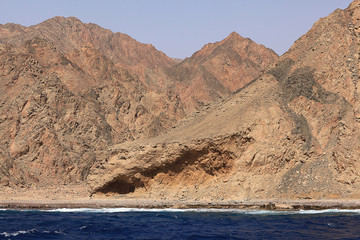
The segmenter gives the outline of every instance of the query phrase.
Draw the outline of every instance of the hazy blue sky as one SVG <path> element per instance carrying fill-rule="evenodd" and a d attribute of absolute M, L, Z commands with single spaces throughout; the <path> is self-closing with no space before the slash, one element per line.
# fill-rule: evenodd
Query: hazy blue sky
<path fill-rule="evenodd" d="M 85 22 L 92 22 L 116 32 L 126 33 L 140 42 L 153 44 L 157 48 L 171 57 L 185 58 L 190 56 L 206 43 L 220 41 L 233 31 L 235 31 L 244 37 L 248 37 L 256 42 L 271 48 L 280 55 L 286 51 L 293 43 L 297 39 L 308 31 L 316 20 L 329 14 L 337 8 L 346 8 L 352 0 L 101 0 L 0 0 L 0 24 L 12 22 L 27 26 L 36 24 L 54 16 L 74 16 Z"/>

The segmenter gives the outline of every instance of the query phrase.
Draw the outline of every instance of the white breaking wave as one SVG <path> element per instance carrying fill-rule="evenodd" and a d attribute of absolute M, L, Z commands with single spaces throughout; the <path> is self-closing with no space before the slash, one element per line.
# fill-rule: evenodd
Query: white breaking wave
<path fill-rule="evenodd" d="M 42 211 L 51 212 L 78 212 L 99 213 L 112 213 L 133 212 L 198 212 L 202 210 L 200 209 L 183 209 L 167 208 L 163 209 L 157 208 L 109 208 L 103 208 L 99 209 L 95 208 L 59 208 L 61 209 L 44 210 Z M 203 209 L 205 210 L 217 212 L 219 210 L 213 209 L 215 210 L 209 209 Z"/>
<path fill-rule="evenodd" d="M 326 209 L 324 210 L 301 210 L 297 213 L 302 214 L 316 214 L 333 213 L 353 213 L 360 214 L 360 209 Z"/>
<path fill-rule="evenodd" d="M 36 229 L 30 229 L 32 230 L 22 231 L 17 231 L 12 233 L 4 232 L 0 233 L 0 235 L 3 235 L 5 237 L 12 237 L 20 235 L 25 234 L 33 233 L 37 231 Z"/>
<path fill-rule="evenodd" d="M 200 208 L 185 209 L 169 208 L 103 208 L 99 209 L 93 208 L 59 208 L 61 209 L 43 210 L 41 211 L 52 212 L 63 212 L 68 213 L 66 212 L 72 213 L 76 212 L 95 213 L 115 213 L 138 212 L 176 212 L 174 213 L 183 212 L 188 212 L 219 213 L 234 213 L 255 214 L 259 214 L 274 213 L 277 211 L 264 211 L 254 210 L 248 211 L 250 210 L 228 209 L 222 209 Z"/>
<path fill-rule="evenodd" d="M 184 209 L 168 208 L 151 208 L 153 209 L 145 208 L 103 208 L 99 209 L 95 208 L 59 208 L 61 209 L 41 210 L 48 212 L 67 212 L 72 213 L 76 212 L 95 213 L 115 213 L 138 212 L 182 212 L 215 213 L 234 213 L 256 215 L 277 215 L 300 214 L 318 214 L 341 213 L 347 213 L 360 214 L 360 209 L 337 209 L 315 210 L 284 211 L 264 210 L 252 210 L 230 209 L 225 209 L 203 208 Z"/>
<path fill-rule="evenodd" d="M 14 237 L 20 235 L 32 234 L 37 233 L 44 233 L 49 234 L 52 232 L 48 231 L 39 231 L 36 229 L 30 229 L 30 230 L 23 231 L 25 230 L 21 230 L 14 232 L 4 232 L 0 233 L 0 236 L 9 237 Z M 59 231 L 54 231 L 54 233 L 62 235 L 66 235 L 66 233 L 61 230 L 57 230 Z"/>
<path fill-rule="evenodd" d="M 302 214 L 323 214 L 340 213 L 360 214 L 360 209 L 336 209 L 314 210 L 288 210 L 284 211 L 270 210 L 254 210 L 232 209 L 226 209 L 204 208 L 192 208 L 188 209 L 166 208 L 58 208 L 60 209 L 42 210 L 16 210 L 19 211 L 33 211 L 52 212 L 75 213 L 112 213 L 143 212 L 171 212 L 180 213 L 185 212 L 204 213 L 233 213 L 255 215 L 279 215 Z M 0 211 L 13 211 L 15 210 L 4 209 L 0 209 Z"/>

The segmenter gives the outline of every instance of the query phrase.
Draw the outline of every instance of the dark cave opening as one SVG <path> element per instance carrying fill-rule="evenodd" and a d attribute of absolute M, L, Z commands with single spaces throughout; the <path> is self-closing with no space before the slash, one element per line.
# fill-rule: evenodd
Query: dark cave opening
<path fill-rule="evenodd" d="M 116 180 L 107 184 L 102 188 L 97 191 L 105 194 L 108 193 L 126 194 L 131 193 L 135 191 L 136 187 L 134 184 L 124 181 L 120 180 Z"/>

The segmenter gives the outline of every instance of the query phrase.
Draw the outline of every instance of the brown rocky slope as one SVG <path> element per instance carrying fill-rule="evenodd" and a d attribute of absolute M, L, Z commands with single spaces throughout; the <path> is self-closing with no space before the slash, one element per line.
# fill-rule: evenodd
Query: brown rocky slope
<path fill-rule="evenodd" d="M 1 184 L 15 186 L 27 186 L 32 185 L 45 186 L 49 184 L 72 183 L 85 180 L 89 169 L 95 161 L 102 159 L 101 152 L 113 144 L 148 136 L 153 136 L 170 127 L 180 118 L 184 116 L 179 99 L 172 92 L 157 93 L 149 90 L 139 78 L 128 70 L 117 66 L 98 50 L 88 45 L 67 54 L 58 50 L 54 43 L 45 38 L 35 37 L 34 39 L 25 41 L 23 45 L 17 47 L 7 44 L 0 44 L 0 74 L 1 78 L 0 87 L 0 110 L 1 114 L 0 125 L 1 140 L 0 169 Z"/>
<path fill-rule="evenodd" d="M 248 38 L 244 38 L 235 32 L 233 32 L 226 38 L 219 42 L 207 44 L 200 50 L 195 53 L 189 58 L 186 59 L 179 64 L 174 66 L 166 71 L 166 76 L 172 81 L 169 85 L 174 85 L 173 88 L 177 90 L 186 110 L 190 112 L 208 103 L 230 95 L 247 84 L 252 80 L 258 77 L 265 68 L 278 57 L 274 51 L 256 43 Z"/>
<path fill-rule="evenodd" d="M 214 103 L 181 121 L 175 129 L 168 133 L 149 140 L 113 146 L 107 159 L 91 169 L 87 180 L 94 193 L 125 194 L 129 197 L 149 197 L 167 199 L 200 200 L 239 200 L 280 198 L 285 199 L 310 198 L 323 199 L 360 198 L 360 158 L 359 103 L 360 0 L 355 0 L 346 10 L 338 9 L 327 17 L 317 21 L 309 32 L 296 41 L 289 51 L 272 64 L 263 75 L 243 88 L 235 95 L 221 102 Z"/>

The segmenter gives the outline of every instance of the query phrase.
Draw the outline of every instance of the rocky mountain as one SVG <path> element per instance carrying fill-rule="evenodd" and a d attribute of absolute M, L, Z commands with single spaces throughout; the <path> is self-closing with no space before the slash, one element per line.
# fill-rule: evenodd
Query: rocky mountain
<path fill-rule="evenodd" d="M 296 41 L 288 51 L 268 67 L 260 77 L 247 84 L 233 96 L 205 107 L 200 111 L 184 119 L 171 131 L 156 138 L 112 146 L 107 160 L 93 166 L 87 180 L 94 194 L 126 194 L 130 197 L 193 200 L 213 200 L 286 199 L 348 199 L 360 197 L 360 110 L 359 90 L 360 46 L 360 0 L 354 0 L 346 10 L 338 10 L 316 22 L 309 32 Z M 195 55 L 201 57 L 201 51 Z"/>
<path fill-rule="evenodd" d="M 101 51 L 101 47 L 96 48 L 93 40 L 80 43 L 69 36 L 72 28 L 77 26 L 78 31 L 72 30 L 75 34 L 79 34 L 84 26 L 84 32 L 91 31 L 91 27 L 102 30 L 97 26 L 78 25 L 79 21 L 72 19 L 55 18 L 30 28 L 9 24 L 1 26 L 1 34 L 10 33 L 8 38 L 3 38 L 0 47 L 0 103 L 1 118 L 0 122 L 1 142 L 0 180 L 1 184 L 26 185 L 43 185 L 84 181 L 89 169 L 95 161 L 101 159 L 99 152 L 114 144 L 150 136 L 154 136 L 172 126 L 176 121 L 184 116 L 180 100 L 175 93 L 168 90 L 160 92 L 151 91 L 130 68 L 120 67 L 127 64 L 140 65 L 145 68 L 163 61 L 165 67 L 171 62 L 166 56 L 149 46 L 138 43 L 133 52 L 125 45 L 130 42 L 137 43 L 128 36 L 124 47 L 129 53 L 127 57 L 118 58 L 119 64 L 110 59 L 115 57 L 105 55 L 107 51 Z M 58 24 L 75 21 L 74 25 L 62 32 L 58 29 L 58 36 L 53 35 Z M 105 30 L 98 35 L 106 36 L 111 31 Z M 149 62 L 144 63 L 145 59 L 140 54 L 147 54 Z M 146 51 L 152 51 L 153 58 Z M 69 42 L 58 41 L 63 38 Z M 114 34 L 114 38 L 123 36 Z"/>
<path fill-rule="evenodd" d="M 0 24 L 0 137 L 0 184 L 7 186 L 40 187 L 63 184 L 73 184 L 79 182 L 85 182 L 92 166 L 106 161 L 110 153 L 108 149 L 114 145 L 155 136 L 169 129 L 190 110 L 185 107 L 187 99 L 181 98 L 183 89 L 179 90 L 174 81 L 183 81 L 179 78 L 173 79 L 171 73 L 181 68 L 174 61 L 150 45 L 140 43 L 125 34 L 113 33 L 94 24 L 86 24 L 75 18 L 55 17 L 37 25 L 26 27 L 14 24 Z M 207 75 L 201 75 L 202 82 L 208 82 Z M 230 89 L 224 96 L 230 95 L 234 89 Z M 222 57 L 232 53 L 229 49 Z M 233 78 L 234 82 L 244 80 Z M 185 79 L 186 84 L 193 81 Z M 201 64 L 207 62 L 204 57 Z M 197 69 L 189 67 L 191 72 Z M 206 91 L 211 91 L 210 84 Z M 255 67 L 260 70 L 264 67 Z"/>
<path fill-rule="evenodd" d="M 155 49 L 152 45 L 140 43 L 126 34 L 116 33 L 92 23 L 87 24 L 74 17 L 55 17 L 41 23 L 27 28 L 16 24 L 9 24 L 1 25 L 0 38 L 0 42 L 12 44 L 16 46 L 21 46 L 26 40 L 30 40 L 36 37 L 43 38 L 51 41 L 58 50 L 67 53 L 80 49 L 84 46 L 89 45 L 98 50 L 115 64 L 124 67 L 130 67 L 134 69 L 148 67 L 152 68 L 159 67 L 169 67 L 174 65 L 175 61 L 168 57 L 163 53 Z"/>
<path fill-rule="evenodd" d="M 169 69 L 167 74 L 173 82 L 174 88 L 178 90 L 180 97 L 186 108 L 190 112 L 210 102 L 230 95 L 237 90 L 241 88 L 254 79 L 258 77 L 265 68 L 279 56 L 273 51 L 263 46 L 257 44 L 248 38 L 244 38 L 235 32 L 233 32 L 226 38 L 219 42 L 207 44 L 200 50 L 195 53 L 189 58 L 186 59 L 179 64 Z"/>
<path fill-rule="evenodd" d="M 96 50 L 85 48 L 80 54 L 81 61 L 76 64 L 55 49 L 51 42 L 38 38 L 27 42 L 23 48 L 17 48 L 7 45 L 1 44 L 1 95 L 0 106 L 1 112 L 0 131 L 2 136 L 1 141 L 1 172 L 7 175 L 10 181 L 20 184 L 32 180 L 36 183 L 46 184 L 52 181 L 70 181 L 83 179 L 92 163 L 98 158 L 96 151 L 103 150 L 113 144 L 148 136 L 154 135 L 172 125 L 177 117 L 182 116 L 181 108 L 177 106 L 176 99 L 172 101 L 170 95 L 158 96 L 152 92 L 148 92 L 144 84 L 127 70 L 116 67 Z M 79 67 L 81 62 L 86 62 L 88 69 Z M 9 182 L 3 176 L 0 181 Z"/>

